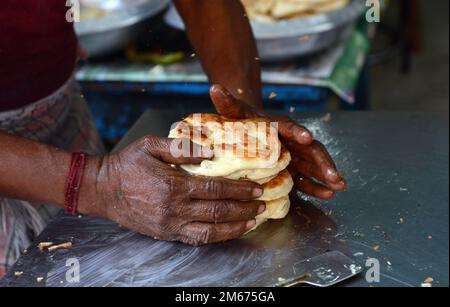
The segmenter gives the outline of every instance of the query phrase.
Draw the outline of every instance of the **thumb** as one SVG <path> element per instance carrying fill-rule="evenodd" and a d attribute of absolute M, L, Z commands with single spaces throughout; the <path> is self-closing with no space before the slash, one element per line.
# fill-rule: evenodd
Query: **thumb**
<path fill-rule="evenodd" d="M 209 148 L 200 146 L 200 145 L 194 143 L 187 139 L 174 139 L 152 136 L 147 136 L 142 139 L 142 145 L 144 152 L 163 162 L 176 165 L 187 164 L 199 164 L 205 160 L 213 159 L 213 153 Z"/>
<path fill-rule="evenodd" d="M 230 118 L 245 118 L 246 116 L 245 108 L 242 102 L 233 97 L 222 85 L 215 84 L 211 87 L 210 92 L 210 96 L 215 107 L 218 113 L 223 116 Z"/>

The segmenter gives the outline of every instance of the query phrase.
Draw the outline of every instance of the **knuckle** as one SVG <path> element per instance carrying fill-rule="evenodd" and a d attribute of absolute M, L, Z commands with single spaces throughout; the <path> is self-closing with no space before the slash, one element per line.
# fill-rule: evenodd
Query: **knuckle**
<path fill-rule="evenodd" d="M 212 218 L 214 222 L 219 222 L 223 221 L 226 215 L 229 210 L 230 206 L 230 202 L 226 201 L 218 201 L 213 203 L 215 204 L 212 206 L 213 210 L 212 214 Z"/>
<path fill-rule="evenodd" d="M 199 244 L 206 244 L 211 243 L 214 237 L 214 230 L 212 227 L 206 226 L 208 227 L 203 227 L 199 232 L 196 239 L 198 239 L 195 241 Z"/>
<path fill-rule="evenodd" d="M 223 195 L 224 193 L 224 185 L 223 183 L 219 181 L 209 180 L 206 185 L 206 192 L 216 197 L 219 197 Z"/>
<path fill-rule="evenodd" d="M 165 151 L 163 150 L 167 149 L 167 143 L 165 139 L 163 138 L 158 138 L 154 137 L 152 141 L 153 142 L 153 146 L 159 149 Z"/>
<path fill-rule="evenodd" d="M 148 135 L 147 135 L 143 137 L 142 137 L 139 142 L 143 148 L 148 150 L 149 149 L 153 147 L 153 142 L 154 140 L 152 136 Z"/>
<path fill-rule="evenodd" d="M 155 220 L 156 227 L 159 233 L 165 233 L 168 228 L 170 224 L 170 215 L 166 213 L 162 212 L 161 213 L 161 214 L 156 217 L 155 216 L 154 222 Z"/>
<path fill-rule="evenodd" d="M 163 195 L 164 198 L 169 201 L 172 201 L 178 197 L 182 191 L 182 188 L 184 185 L 180 183 L 180 181 L 178 177 L 171 175 L 169 175 L 164 177 L 161 181 L 161 187 Z"/>
<path fill-rule="evenodd" d="M 180 240 L 182 242 L 189 245 L 196 246 L 200 246 L 205 244 L 200 243 L 202 242 L 197 241 L 197 239 L 190 237 L 181 237 Z"/>

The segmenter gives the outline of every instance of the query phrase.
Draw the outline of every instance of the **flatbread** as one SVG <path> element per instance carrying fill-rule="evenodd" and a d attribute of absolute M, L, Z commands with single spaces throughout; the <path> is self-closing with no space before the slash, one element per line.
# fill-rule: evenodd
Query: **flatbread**
<path fill-rule="evenodd" d="M 258 198 L 258 200 L 269 201 L 277 199 L 288 195 L 292 189 L 294 184 L 291 176 L 288 170 L 284 170 L 278 174 L 275 178 L 268 182 L 263 185 L 264 192 L 262 196 Z"/>
<path fill-rule="evenodd" d="M 266 211 L 256 217 L 256 225 L 253 230 L 269 219 L 282 219 L 288 214 L 290 206 L 289 194 L 293 186 L 293 180 L 287 168 L 291 160 L 290 152 L 279 142 L 278 131 L 265 119 L 258 118 L 239 120 L 230 119 L 214 114 L 192 114 L 174 126 L 169 133 L 169 138 L 190 140 L 195 143 L 207 147 L 215 153 L 213 159 L 205 161 L 198 165 L 181 165 L 180 168 L 193 175 L 197 175 L 217 177 L 223 177 L 235 180 L 248 180 L 261 183 L 265 193 L 258 199 L 266 202 Z M 251 144 L 258 144 L 256 151 L 251 149 Z M 265 129 L 252 129 L 259 124 Z"/>
<path fill-rule="evenodd" d="M 188 139 L 195 143 L 206 147 L 214 152 L 213 160 L 207 160 L 198 165 L 182 165 L 181 168 L 190 174 L 206 176 L 224 177 L 236 180 L 243 179 L 258 180 L 271 177 L 277 174 L 289 164 L 291 158 L 289 152 L 285 149 L 283 150 L 277 131 L 266 119 L 258 118 L 238 120 L 230 119 L 214 114 L 193 114 L 176 124 L 169 134 L 169 138 L 181 138 Z"/>
<path fill-rule="evenodd" d="M 263 184 L 271 180 L 276 177 L 278 173 L 287 168 L 291 160 L 291 156 L 289 151 L 282 145 L 280 155 L 278 160 L 272 167 L 251 169 L 244 169 L 237 171 L 225 176 L 226 178 L 234 180 L 248 180 Z"/>
<path fill-rule="evenodd" d="M 269 1 L 261 0 L 241 0 L 245 7 L 250 18 L 256 21 L 274 21 L 282 19 L 286 19 L 299 18 L 313 15 L 326 13 L 332 11 L 341 9 L 349 4 L 350 0 L 267 0 Z"/>
<path fill-rule="evenodd" d="M 247 233 L 252 231 L 256 229 L 265 222 L 271 219 L 282 219 L 286 217 L 289 212 L 290 208 L 290 201 L 289 196 L 285 196 L 278 199 L 270 201 L 266 201 L 266 211 L 260 215 L 256 216 L 256 223 L 254 227 L 247 232 Z"/>

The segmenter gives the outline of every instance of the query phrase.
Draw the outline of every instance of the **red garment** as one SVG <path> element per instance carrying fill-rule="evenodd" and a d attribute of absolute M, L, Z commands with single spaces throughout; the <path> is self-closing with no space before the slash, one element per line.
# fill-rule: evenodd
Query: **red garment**
<path fill-rule="evenodd" d="M 77 42 L 72 23 L 66 22 L 66 13 L 69 9 L 66 5 L 66 0 L 0 0 L 0 111 L 15 109 L 24 106 L 47 96 L 59 88 L 72 74 L 75 64 L 77 48 Z"/>

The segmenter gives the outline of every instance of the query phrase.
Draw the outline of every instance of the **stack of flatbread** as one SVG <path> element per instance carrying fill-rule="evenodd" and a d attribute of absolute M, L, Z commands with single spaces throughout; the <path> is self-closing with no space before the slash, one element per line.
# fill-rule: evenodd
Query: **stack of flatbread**
<path fill-rule="evenodd" d="M 250 18 L 255 21 L 273 21 L 283 19 L 299 18 L 319 14 L 321 14 L 340 9 L 348 5 L 350 0 L 241 0 L 245 7 Z"/>
<path fill-rule="evenodd" d="M 286 169 L 290 162 L 291 158 L 289 151 L 280 143 L 276 127 L 265 119 L 259 118 L 239 120 L 230 119 L 214 114 L 192 114 L 174 126 L 170 133 L 168 138 L 183 139 L 188 139 L 213 151 L 214 159 L 204 161 L 198 165 L 180 165 L 183 170 L 193 175 L 221 177 L 236 180 L 249 180 L 261 184 L 264 190 L 263 195 L 258 199 L 266 202 L 266 211 L 256 217 L 257 223 L 255 228 L 269 219 L 283 219 L 289 211 L 290 205 L 289 194 L 293 186 L 293 181 L 291 175 Z"/>

